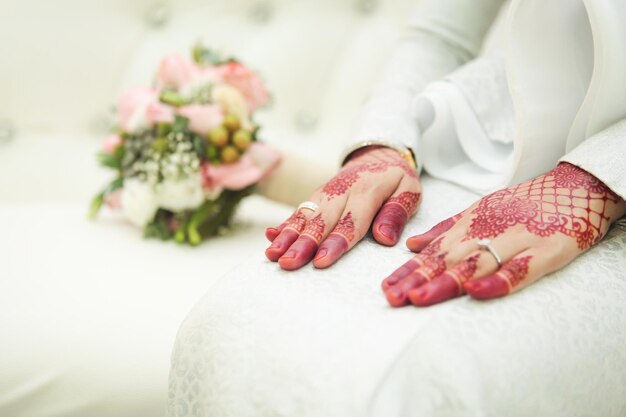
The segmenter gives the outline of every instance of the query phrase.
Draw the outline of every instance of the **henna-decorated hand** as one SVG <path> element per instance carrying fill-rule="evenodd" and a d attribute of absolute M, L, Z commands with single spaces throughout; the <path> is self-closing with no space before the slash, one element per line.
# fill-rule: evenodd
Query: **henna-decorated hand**
<path fill-rule="evenodd" d="M 395 245 L 409 217 L 414 214 L 420 201 L 421 187 L 416 173 L 396 150 L 372 145 L 355 152 L 337 175 L 312 195 L 310 200 L 318 204 L 320 209 L 315 213 L 307 209 L 299 209 L 287 220 L 277 228 L 268 228 L 265 235 L 272 243 L 265 253 L 268 259 L 278 262 L 283 269 L 290 270 L 300 268 L 312 259 L 315 267 L 326 268 L 334 263 L 365 236 L 371 225 L 374 239 L 384 245 Z"/>
<path fill-rule="evenodd" d="M 612 222 L 626 214 L 626 203 L 592 175 L 573 165 L 562 163 L 550 172 L 525 183 L 496 192 L 483 198 L 463 212 L 438 224 L 426 233 L 412 237 L 406 242 L 410 250 L 419 253 L 384 280 L 382 286 L 388 302 L 393 306 L 401 306 L 411 303 L 418 306 L 429 306 L 467 293 L 475 299 L 489 299 L 506 295 L 529 285 L 545 275 L 561 268 L 603 238 Z M 487 251 L 480 251 L 477 241 L 481 239 L 491 239 L 491 246 L 502 259 L 502 266 L 498 267 L 495 257 Z"/>

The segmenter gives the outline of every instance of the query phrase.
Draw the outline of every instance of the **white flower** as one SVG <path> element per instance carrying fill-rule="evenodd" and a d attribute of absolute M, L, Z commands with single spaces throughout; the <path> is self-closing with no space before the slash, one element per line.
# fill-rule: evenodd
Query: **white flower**
<path fill-rule="evenodd" d="M 224 188 L 220 187 L 214 187 L 212 188 L 205 188 L 204 191 L 205 198 L 212 201 L 216 200 L 221 194 Z"/>
<path fill-rule="evenodd" d="M 226 84 L 222 84 L 214 87 L 212 94 L 213 101 L 222 107 L 225 111 L 225 113 L 235 115 L 241 121 L 243 128 L 250 128 L 251 124 L 249 118 L 248 109 L 248 105 L 245 98 L 241 92 L 232 86 Z"/>
<path fill-rule="evenodd" d="M 159 206 L 156 194 L 149 184 L 134 178 L 130 178 L 125 180 L 121 196 L 122 211 L 127 219 L 132 223 L 140 227 L 143 227 L 153 220 Z"/>
<path fill-rule="evenodd" d="M 138 105 L 127 122 L 126 129 L 127 133 L 137 133 L 147 128 L 149 125 L 147 117 L 147 111 L 149 104 L 148 102 Z"/>
<path fill-rule="evenodd" d="M 198 75 L 192 80 L 180 88 L 178 92 L 181 96 L 187 98 L 191 98 L 196 95 L 203 90 L 207 89 L 212 85 L 220 81 L 215 71 L 208 70 Z"/>
<path fill-rule="evenodd" d="M 200 173 L 198 172 L 187 177 L 179 179 L 166 179 L 157 185 L 157 190 L 158 200 L 162 208 L 176 212 L 188 209 L 194 209 L 200 206 L 203 202 L 205 198 L 202 186 L 202 179 Z"/>

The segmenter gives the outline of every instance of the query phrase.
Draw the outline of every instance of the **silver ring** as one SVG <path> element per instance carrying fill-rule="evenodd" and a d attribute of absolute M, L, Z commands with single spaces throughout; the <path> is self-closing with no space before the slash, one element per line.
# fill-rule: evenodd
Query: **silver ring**
<path fill-rule="evenodd" d="M 315 212 L 318 210 L 319 210 L 319 206 L 314 202 L 310 201 L 304 201 L 306 202 L 302 202 L 298 207 L 297 210 L 303 209 L 307 209 L 312 211 Z"/>
<path fill-rule="evenodd" d="M 502 267 L 502 262 L 500 257 L 496 252 L 491 245 L 491 240 L 489 239 L 482 239 L 476 242 L 480 250 L 487 250 L 495 259 L 498 265 L 498 267 Z"/>

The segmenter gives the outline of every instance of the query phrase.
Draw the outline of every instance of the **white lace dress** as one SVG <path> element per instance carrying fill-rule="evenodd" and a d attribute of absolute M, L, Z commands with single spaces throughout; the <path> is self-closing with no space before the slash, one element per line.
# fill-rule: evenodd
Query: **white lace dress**
<path fill-rule="evenodd" d="M 463 297 L 431 308 L 390 308 L 382 294 L 379 282 L 411 255 L 402 244 L 386 249 L 367 239 L 329 270 L 315 270 L 310 265 L 296 272 L 282 272 L 260 253 L 218 281 L 198 303 L 181 327 L 173 353 L 170 380 L 168 416 L 173 417 L 201 416 L 212 417 L 303 417 L 500 416 L 515 417 L 562 416 L 624 417 L 626 409 L 626 224 L 616 224 L 602 242 L 562 270 L 515 294 L 496 301 L 480 302 Z M 425 203 L 408 227 L 404 237 L 426 230 L 436 222 L 467 207 L 477 196 L 445 182 L 424 178 Z"/>

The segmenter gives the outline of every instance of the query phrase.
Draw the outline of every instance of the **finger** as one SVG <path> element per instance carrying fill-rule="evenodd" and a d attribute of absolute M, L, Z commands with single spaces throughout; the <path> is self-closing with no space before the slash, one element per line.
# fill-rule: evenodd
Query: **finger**
<path fill-rule="evenodd" d="M 446 270 L 445 253 L 437 256 L 416 255 L 417 258 L 421 258 L 421 265 L 416 269 L 406 276 L 402 278 L 395 284 L 390 286 L 385 292 L 386 297 L 389 303 L 393 306 L 398 307 L 406 305 L 410 303 L 409 292 L 426 284 Z"/>
<path fill-rule="evenodd" d="M 387 291 L 392 286 L 396 285 L 398 282 L 416 271 L 425 264 L 425 260 L 429 257 L 439 255 L 441 252 L 441 247 L 444 237 L 440 237 L 425 247 L 420 254 L 415 256 L 393 272 L 392 274 L 383 280 L 382 285 L 383 291 Z"/>
<path fill-rule="evenodd" d="M 451 249 L 445 259 L 450 268 L 426 284 L 410 292 L 409 298 L 415 306 L 428 306 L 454 298 L 464 294 L 464 284 L 470 280 L 481 278 L 494 273 L 500 268 L 495 256 L 488 251 L 479 249 L 476 240 L 464 240 L 457 238 L 457 240 L 451 240 L 452 244 L 446 245 Z M 491 241 L 490 246 L 496 251 L 502 262 L 507 262 L 519 253 L 527 249 L 526 243 L 519 239 L 513 239 L 509 236 L 501 236 Z"/>
<path fill-rule="evenodd" d="M 268 227 L 265 232 L 265 237 L 271 242 L 278 236 L 285 226 L 286 222 L 277 227 Z"/>
<path fill-rule="evenodd" d="M 393 306 L 398 307 L 406 305 L 410 303 L 408 296 L 408 292 L 423 285 L 446 270 L 446 258 L 448 251 L 442 247 L 445 237 L 441 236 L 423 249 L 421 253 L 413 257 L 411 264 L 408 262 L 383 281 L 383 290 L 388 301 Z"/>
<path fill-rule="evenodd" d="M 444 220 L 433 227 L 428 231 L 422 234 L 411 237 L 406 242 L 408 248 L 414 252 L 419 252 L 435 239 L 442 234 L 449 230 L 461 219 L 462 215 L 460 212 L 459 214 Z"/>
<path fill-rule="evenodd" d="M 283 225 L 279 226 L 281 229 L 277 235 L 272 239 L 272 243 L 265 251 L 266 256 L 270 261 L 275 262 L 284 254 L 298 237 L 304 228 L 307 221 L 313 213 L 311 210 L 305 209 L 297 209 Z"/>
<path fill-rule="evenodd" d="M 397 243 L 404 228 L 408 220 L 416 211 L 421 200 L 421 193 L 415 191 L 415 178 L 405 177 L 400 183 L 396 191 L 384 204 L 377 215 L 372 226 L 372 233 L 375 240 L 380 243 L 387 246 L 392 246 Z"/>
<path fill-rule="evenodd" d="M 464 285 L 465 291 L 473 298 L 483 300 L 501 297 L 524 288 L 537 280 L 544 275 L 559 268 L 549 261 L 550 257 L 546 256 L 540 248 L 533 248 L 522 252 L 507 262 L 498 270 L 494 273 L 483 278 L 468 281 Z"/>
<path fill-rule="evenodd" d="M 318 268 L 326 268 L 330 266 L 354 246 L 366 235 L 372 220 L 377 210 L 376 206 L 371 204 L 363 204 L 358 200 L 353 199 L 349 201 L 340 219 L 332 231 L 322 242 L 317 252 L 313 261 L 313 265 Z"/>
<path fill-rule="evenodd" d="M 483 276 L 495 272 L 498 268 L 497 261 L 491 256 L 485 256 L 484 252 L 477 251 L 472 254 L 430 281 L 419 287 L 409 291 L 408 296 L 412 304 L 419 306 L 428 306 L 442 302 L 459 296 L 464 294 L 463 284 L 476 276 Z"/>
<path fill-rule="evenodd" d="M 292 270 L 300 268 L 311 260 L 315 254 L 321 241 L 327 236 L 337 223 L 343 210 L 344 210 L 346 198 L 339 198 L 324 202 L 319 211 L 311 218 L 306 223 L 300 234 L 283 255 L 278 260 L 280 267 L 286 270 Z"/>

